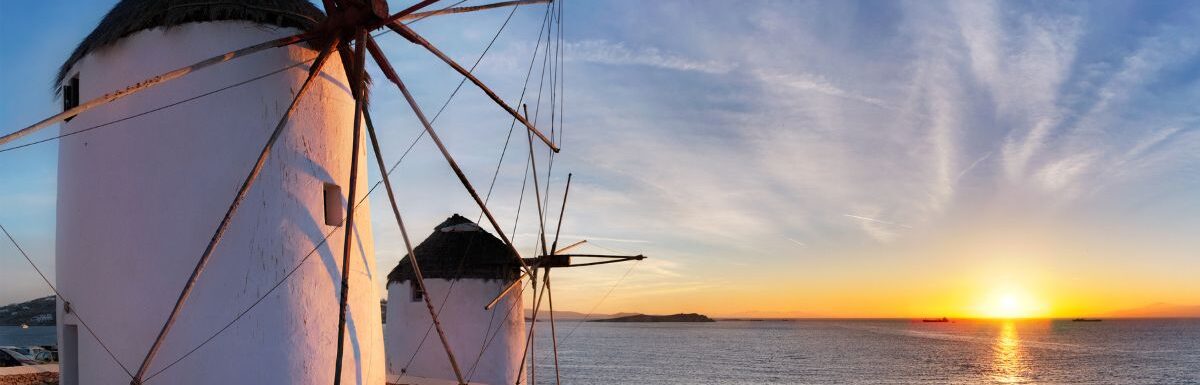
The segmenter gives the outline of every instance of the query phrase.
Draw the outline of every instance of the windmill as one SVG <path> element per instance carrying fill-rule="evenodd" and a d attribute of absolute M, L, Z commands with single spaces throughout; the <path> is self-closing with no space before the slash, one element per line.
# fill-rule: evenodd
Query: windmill
<path fill-rule="evenodd" d="M 384 0 L 323 0 L 323 13 L 304 0 L 172 1 L 123 0 L 66 62 L 60 74 L 65 111 L 0 137 L 0 146 L 64 121 L 59 173 L 58 295 L 64 383 L 265 383 L 383 382 L 377 299 L 368 274 L 373 263 L 370 229 L 361 206 L 365 204 L 365 137 L 369 136 L 396 221 L 410 255 L 412 250 L 366 104 L 367 54 L 403 96 L 429 136 L 520 267 L 523 277 L 537 278 L 536 269 L 555 267 L 567 266 L 555 252 L 524 260 L 488 209 L 370 33 L 387 29 L 423 48 L 467 79 L 526 129 L 532 151 L 533 137 L 556 153 L 559 146 L 470 72 L 402 22 L 440 15 L 547 2 L 527 0 L 423 11 L 437 0 L 424 0 L 392 14 Z M 275 73 L 307 66 L 305 77 L 291 76 L 232 98 L 196 100 L 204 86 L 242 80 L 254 71 Z M 431 302 L 425 302 L 458 383 L 465 383 Z M 125 134 L 113 129 L 99 135 L 90 131 L 132 118 L 144 118 Z M 258 305 L 267 325 L 243 328 L 237 322 Z M 325 263 L 325 271 L 300 270 L 313 254 Z M 285 274 L 272 276 L 254 265 L 294 266 Z M 222 283 L 241 273 L 242 285 L 205 283 L 204 277 L 219 276 Z M 250 303 L 228 324 L 221 309 Z M 145 115 L 168 107 L 185 113 Z M 223 349 L 254 357 L 230 357 Z M 160 100 L 184 98 L 165 107 Z"/>

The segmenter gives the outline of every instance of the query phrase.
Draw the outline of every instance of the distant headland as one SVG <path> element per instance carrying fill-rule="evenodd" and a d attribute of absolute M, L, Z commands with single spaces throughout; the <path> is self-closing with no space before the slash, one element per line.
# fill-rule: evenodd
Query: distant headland
<path fill-rule="evenodd" d="M 704 315 L 696 313 L 687 313 L 685 314 L 661 315 L 653 315 L 639 314 L 603 319 L 592 320 L 588 322 L 714 322 L 716 321 Z"/>

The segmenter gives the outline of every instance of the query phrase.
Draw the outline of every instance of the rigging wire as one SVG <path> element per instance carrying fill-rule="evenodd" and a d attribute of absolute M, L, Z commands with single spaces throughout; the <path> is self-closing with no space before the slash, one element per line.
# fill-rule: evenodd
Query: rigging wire
<path fill-rule="evenodd" d="M 62 295 L 56 287 L 45 275 L 32 260 L 15 239 L 1 223 L 0 230 L 4 233 L 11 243 L 28 262 L 42 279 L 46 283 L 59 299 L 63 301 L 68 307 L 70 302 L 66 297 Z M 85 329 L 98 343 L 113 360 L 131 379 L 134 377 L 131 371 L 124 365 L 119 360 L 111 350 L 99 337 L 85 321 L 78 311 L 78 309 L 69 310 Z"/>

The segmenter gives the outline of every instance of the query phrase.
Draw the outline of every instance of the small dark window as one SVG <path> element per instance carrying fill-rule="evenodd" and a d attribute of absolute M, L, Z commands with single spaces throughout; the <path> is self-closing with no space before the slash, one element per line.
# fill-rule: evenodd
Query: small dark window
<path fill-rule="evenodd" d="M 411 301 L 415 302 L 422 301 L 424 293 L 421 288 L 417 281 L 415 279 L 410 281 Z"/>
<path fill-rule="evenodd" d="M 62 86 L 63 111 L 66 111 L 79 105 L 79 76 L 74 76 Z M 65 119 L 67 122 L 75 116 L 72 116 Z"/>
<path fill-rule="evenodd" d="M 340 186 L 332 183 L 325 183 L 323 188 L 324 212 L 324 221 L 327 226 L 341 226 L 344 220 L 343 213 L 342 196 Z"/>

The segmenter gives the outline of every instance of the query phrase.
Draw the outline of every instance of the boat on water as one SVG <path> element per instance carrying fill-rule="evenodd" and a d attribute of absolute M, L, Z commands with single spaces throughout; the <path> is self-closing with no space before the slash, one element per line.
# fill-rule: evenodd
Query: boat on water
<path fill-rule="evenodd" d="M 923 318 L 922 322 L 929 323 L 946 323 L 950 320 L 946 317 L 940 317 L 942 318 L 924 319 Z"/>
<path fill-rule="evenodd" d="M 1101 322 L 1102 320 L 1103 319 L 1093 318 L 1076 318 L 1071 321 L 1073 322 Z"/>

